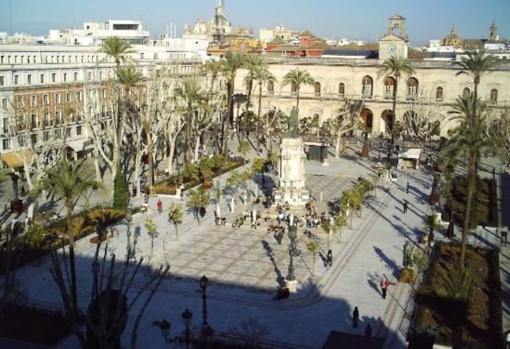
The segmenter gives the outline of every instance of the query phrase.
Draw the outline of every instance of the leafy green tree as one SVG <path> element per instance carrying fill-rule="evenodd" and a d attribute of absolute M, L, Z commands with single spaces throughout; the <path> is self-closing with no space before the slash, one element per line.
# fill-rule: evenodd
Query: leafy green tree
<path fill-rule="evenodd" d="M 404 57 L 396 56 L 392 56 L 384 61 L 379 69 L 378 74 L 380 76 L 384 76 L 384 78 L 390 77 L 394 78 L 395 85 L 393 87 L 392 113 L 391 118 L 391 125 L 395 125 L 397 94 L 398 96 L 398 86 L 400 78 L 404 76 L 409 76 L 415 73 L 415 71 L 410 60 Z M 391 150 L 393 147 L 395 139 L 395 135 L 392 129 L 391 132 L 391 147 L 388 152 L 387 160 L 390 161 L 391 154 Z"/>
<path fill-rule="evenodd" d="M 333 227 L 338 233 L 338 241 L 341 241 L 341 231 L 346 225 L 347 227 L 347 219 L 345 211 L 341 210 L 334 218 L 334 223 Z"/>
<path fill-rule="evenodd" d="M 282 86 L 286 86 L 290 84 L 295 88 L 296 98 L 296 108 L 299 113 L 300 90 L 302 85 L 312 85 L 316 82 L 306 70 L 300 70 L 299 67 L 288 72 L 283 78 L 282 82 Z"/>
<path fill-rule="evenodd" d="M 182 224 L 183 220 L 183 209 L 181 204 L 176 203 L 172 203 L 170 207 L 169 208 L 168 219 L 169 217 L 169 222 L 173 224 L 175 228 L 176 239 L 178 240 L 179 239 L 178 232 L 178 225 Z"/>
<path fill-rule="evenodd" d="M 75 236 L 76 232 L 72 228 L 74 210 L 79 200 L 92 189 L 104 188 L 102 183 L 89 178 L 94 178 L 92 171 L 84 167 L 84 161 L 76 162 L 69 162 L 65 159 L 61 159 L 54 167 L 48 169 L 45 175 L 39 182 L 33 192 L 35 195 L 40 194 L 43 190 L 47 190 L 54 194 L 58 199 L 63 200 L 66 211 L 66 231 L 65 235 L 69 243 L 70 283 L 71 291 L 70 289 L 71 303 L 76 314 L 79 312 L 78 304 L 75 255 L 74 248 Z"/>
<path fill-rule="evenodd" d="M 147 218 L 144 225 L 148 235 L 150 236 L 151 240 L 151 256 L 153 255 L 154 243 L 154 239 L 158 236 L 157 227 L 157 226 L 153 220 L 149 218 L 148 220 Z"/>
<path fill-rule="evenodd" d="M 314 277 L 315 273 L 316 256 L 320 251 L 320 247 L 318 243 L 312 240 L 306 243 L 306 248 L 307 246 L 308 251 L 312 253 L 313 260 L 312 263 L 312 278 Z"/>
<path fill-rule="evenodd" d="M 197 188 L 199 189 L 193 190 L 189 190 L 188 195 L 187 207 L 192 210 L 194 215 L 200 225 L 201 211 L 206 209 L 210 202 L 210 194 L 201 187 Z"/>

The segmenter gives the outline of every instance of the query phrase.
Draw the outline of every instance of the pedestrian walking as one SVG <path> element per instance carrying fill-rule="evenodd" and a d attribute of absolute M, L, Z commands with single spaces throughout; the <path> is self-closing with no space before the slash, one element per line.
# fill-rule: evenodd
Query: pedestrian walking
<path fill-rule="evenodd" d="M 506 246 L 507 242 L 508 234 L 507 230 L 502 230 L 501 233 L 501 244 L 502 246 Z"/>
<path fill-rule="evenodd" d="M 332 266 L 333 260 L 332 250 L 330 248 L 327 253 L 326 261 L 327 259 L 327 265 Z"/>
<path fill-rule="evenodd" d="M 359 327 L 358 326 L 359 320 L 359 312 L 358 307 L 355 307 L 352 314 L 352 326 L 355 328 Z"/>
<path fill-rule="evenodd" d="M 132 196 L 135 197 L 137 196 L 137 188 L 135 184 L 133 184 L 132 187 Z"/>
<path fill-rule="evenodd" d="M 385 277 L 384 276 L 380 283 L 380 285 L 382 293 L 382 298 L 385 299 L 386 297 L 388 287 L 393 284 Z"/>
<path fill-rule="evenodd" d="M 403 205 L 403 213 L 407 213 L 408 207 L 408 201 L 406 200 L 404 200 Z"/>
<path fill-rule="evenodd" d="M 409 194 L 410 186 L 410 184 L 408 180 L 407 182 L 406 189 L 406 193 Z"/>
<path fill-rule="evenodd" d="M 160 199 L 158 199 L 157 204 L 157 209 L 159 213 L 160 214 L 161 214 L 163 209 L 162 207 L 162 203 Z"/>
<path fill-rule="evenodd" d="M 370 337 L 372 333 L 372 326 L 368 323 L 365 328 L 365 335 L 366 337 Z"/>

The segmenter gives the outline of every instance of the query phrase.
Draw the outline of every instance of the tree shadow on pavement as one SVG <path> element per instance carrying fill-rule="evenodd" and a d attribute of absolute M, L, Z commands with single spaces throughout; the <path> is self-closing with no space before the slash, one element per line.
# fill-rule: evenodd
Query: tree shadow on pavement
<path fill-rule="evenodd" d="M 387 256 L 381 249 L 375 246 L 373 246 L 373 248 L 375 252 L 379 257 L 386 265 L 386 266 L 392 270 L 392 275 L 397 278 L 398 277 L 398 273 L 400 269 L 396 262 L 392 259 Z"/>

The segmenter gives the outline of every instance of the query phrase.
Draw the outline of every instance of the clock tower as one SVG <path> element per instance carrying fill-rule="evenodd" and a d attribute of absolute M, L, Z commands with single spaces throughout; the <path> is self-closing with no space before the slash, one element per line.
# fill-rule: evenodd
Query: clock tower
<path fill-rule="evenodd" d="M 386 35 L 379 40 L 379 59 L 382 61 L 395 56 L 407 58 L 408 54 L 408 36 L 406 32 L 405 18 L 399 15 L 394 16 L 390 17 L 389 22 L 388 31 Z"/>

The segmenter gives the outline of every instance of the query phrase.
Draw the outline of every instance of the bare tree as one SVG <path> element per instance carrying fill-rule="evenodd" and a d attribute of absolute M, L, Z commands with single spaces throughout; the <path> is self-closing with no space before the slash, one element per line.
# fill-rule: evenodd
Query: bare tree
<path fill-rule="evenodd" d="M 401 123 L 402 132 L 403 136 L 408 138 L 422 146 L 426 143 L 430 142 L 432 135 L 439 135 L 441 120 L 446 120 L 446 115 L 441 113 L 439 104 L 430 99 L 419 98 L 421 99 L 408 104 L 408 110 L 404 113 L 404 117 Z"/>
<path fill-rule="evenodd" d="M 344 146 L 343 141 L 344 135 L 352 130 L 357 129 L 360 125 L 360 114 L 364 104 L 363 100 L 351 100 L 347 99 L 337 113 L 338 115 L 325 121 L 322 126 L 322 129 L 325 134 L 332 136 L 335 147 L 335 157 L 339 157 L 343 150 Z"/>

